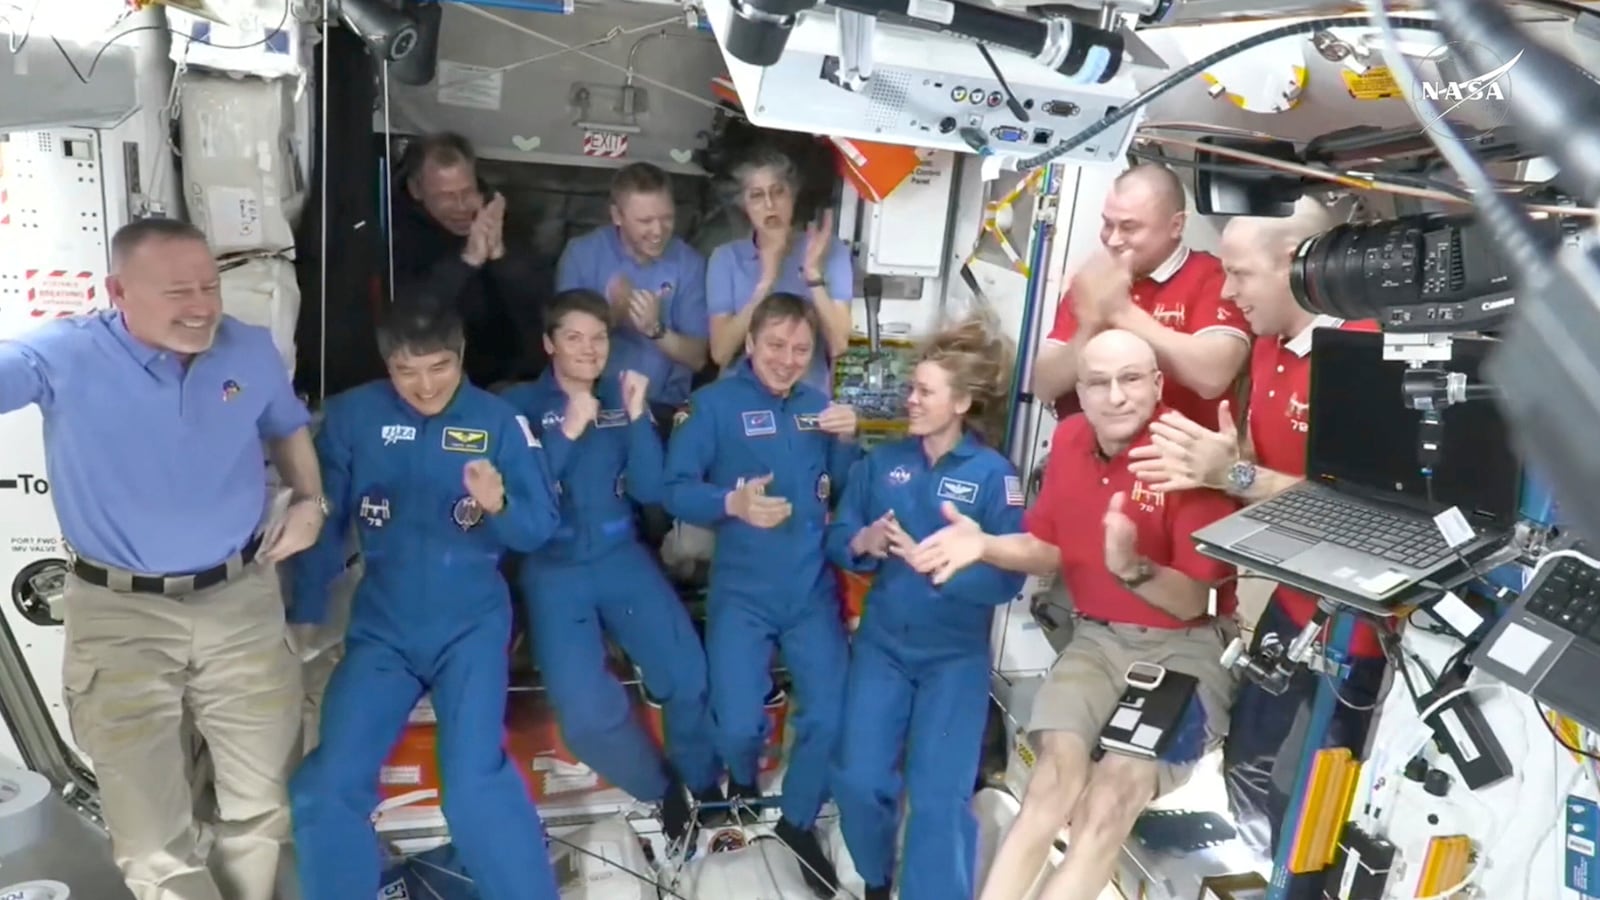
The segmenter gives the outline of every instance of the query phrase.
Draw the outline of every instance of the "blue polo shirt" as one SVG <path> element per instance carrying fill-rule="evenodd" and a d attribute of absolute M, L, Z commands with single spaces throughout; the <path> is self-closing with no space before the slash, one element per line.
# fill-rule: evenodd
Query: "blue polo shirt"
<path fill-rule="evenodd" d="M 636 288 L 661 294 L 661 322 L 671 331 L 703 340 L 709 337 L 709 320 L 706 303 L 704 258 L 680 239 L 673 238 L 660 258 L 642 265 L 627 252 L 615 226 L 603 226 L 568 242 L 558 264 L 557 291 L 584 288 L 604 295 L 612 278 L 620 273 Z M 614 372 L 631 369 L 649 377 L 648 400 L 653 403 L 680 405 L 689 397 L 693 373 L 673 360 L 652 340 L 626 323 L 611 331 L 611 350 L 607 371 Z"/>
<path fill-rule="evenodd" d="M 174 355 L 142 344 L 129 333 L 119 312 L 111 311 L 52 321 L 14 340 L 0 342 L 0 414 L 36 403 L 42 411 L 47 470 L 55 509 L 66 543 L 87 560 L 147 574 L 193 573 L 215 566 L 243 547 L 261 523 L 269 499 L 263 441 L 286 437 L 309 424 L 309 413 L 297 398 L 268 330 L 223 315 L 213 347 L 184 366 Z"/>
<path fill-rule="evenodd" d="M 737 315 L 752 299 L 752 293 L 759 282 L 762 268 L 759 253 L 753 236 L 728 242 L 714 250 L 708 265 L 706 295 L 710 315 Z M 843 241 L 837 239 L 826 260 L 823 275 L 830 299 L 850 301 L 854 295 L 853 270 L 850 250 Z M 788 292 L 810 300 L 812 290 L 806 286 L 804 273 L 805 241 L 802 234 L 783 262 L 773 292 Z M 816 339 L 813 360 L 804 382 L 832 397 L 832 363 L 824 336 L 819 334 Z"/>

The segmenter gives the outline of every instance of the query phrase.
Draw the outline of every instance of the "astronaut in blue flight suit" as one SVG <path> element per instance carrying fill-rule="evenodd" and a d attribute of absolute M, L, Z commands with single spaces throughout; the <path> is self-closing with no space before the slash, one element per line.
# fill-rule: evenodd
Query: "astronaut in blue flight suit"
<path fill-rule="evenodd" d="M 838 730 L 848 653 L 835 583 L 825 563 L 823 543 L 830 496 L 859 454 L 854 444 L 856 413 L 802 382 L 821 332 L 815 307 L 796 295 L 779 293 L 760 301 L 751 315 L 746 357 L 730 375 L 696 392 L 668 447 L 665 507 L 679 519 L 716 530 L 708 613 L 707 645 L 711 698 L 720 755 L 729 768 L 731 800 L 754 806 L 759 795 L 758 762 L 769 728 L 762 704 L 770 688 L 773 645 L 779 648 L 793 684 L 795 737 L 783 782 L 778 836 L 804 859 L 807 879 L 822 896 L 831 896 L 838 879 L 810 828 L 828 795 L 828 767 Z"/>
<path fill-rule="evenodd" d="M 984 443 L 978 432 L 998 433 L 1004 425 L 1006 350 L 972 322 L 932 338 L 913 374 L 907 404 L 910 437 L 877 448 L 853 468 L 827 537 L 829 557 L 844 568 L 875 575 L 854 640 L 833 783 L 845 843 L 867 887 L 866 900 L 888 900 L 896 869 L 895 854 L 903 789 L 910 805 L 899 878 L 900 896 L 917 900 L 971 900 L 975 890 L 976 823 L 970 810 L 987 720 L 990 679 L 989 645 L 992 610 L 1015 597 L 1026 577 L 978 564 L 938 587 L 900 558 L 922 539 L 948 525 L 946 506 L 996 528 L 1020 530 L 1024 498 L 1020 480 L 1010 460 Z"/>
<path fill-rule="evenodd" d="M 515 387 L 503 395 L 537 429 L 559 492 L 561 524 L 552 539 L 524 561 L 520 580 L 528 607 L 534 654 L 569 749 L 604 777 L 641 800 L 661 802 L 663 823 L 668 836 L 678 841 L 687 834 L 691 813 L 685 786 L 703 801 L 722 801 L 708 706 L 705 653 L 685 607 L 639 539 L 629 496 L 643 505 L 661 502 L 664 453 L 647 407 L 648 378 L 636 371 L 608 372 L 608 302 L 596 292 L 579 289 L 560 292 L 546 311 L 545 347 L 552 364 L 538 381 Z M 611 634 L 641 671 L 648 695 L 661 703 L 670 766 L 665 764 L 636 717 L 623 686 L 607 671 L 603 631 Z"/>
<path fill-rule="evenodd" d="M 318 623 L 326 612 L 329 585 L 342 569 L 345 527 L 355 521 L 366 570 L 356 593 L 343 658 L 331 678 L 322 707 L 321 742 L 296 773 L 290 787 L 299 870 L 306 900 L 348 900 L 377 894 L 381 852 L 368 817 L 377 805 L 380 768 L 418 699 L 427 691 L 437 715 L 443 810 L 462 861 L 486 900 L 555 900 L 558 895 L 539 819 L 525 784 L 503 751 L 511 617 L 509 591 L 497 567 L 505 550 L 533 552 L 557 527 L 556 503 L 540 445 L 528 422 L 503 400 L 462 381 L 462 326 L 454 314 L 422 301 L 396 306 L 377 333 L 391 378 L 356 388 L 329 400 L 316 442 L 332 514 L 317 546 L 298 557 L 289 622 Z"/>

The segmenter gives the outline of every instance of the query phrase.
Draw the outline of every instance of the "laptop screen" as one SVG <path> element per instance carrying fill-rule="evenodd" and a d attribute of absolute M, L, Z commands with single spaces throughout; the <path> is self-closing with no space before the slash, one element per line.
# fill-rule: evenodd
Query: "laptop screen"
<path fill-rule="evenodd" d="M 1307 472 L 1313 480 L 1405 503 L 1433 513 L 1455 505 L 1475 524 L 1509 527 L 1516 517 L 1521 469 L 1495 401 L 1485 399 L 1452 405 L 1442 411 L 1442 439 L 1432 487 L 1432 505 L 1419 462 L 1419 433 L 1422 413 L 1407 406 L 1401 389 L 1405 363 L 1382 359 L 1383 335 L 1319 327 L 1313 334 Z M 1480 368 L 1494 341 L 1478 338 L 1455 338 L 1451 360 L 1431 365 L 1467 376 L 1469 384 L 1481 384 Z"/>

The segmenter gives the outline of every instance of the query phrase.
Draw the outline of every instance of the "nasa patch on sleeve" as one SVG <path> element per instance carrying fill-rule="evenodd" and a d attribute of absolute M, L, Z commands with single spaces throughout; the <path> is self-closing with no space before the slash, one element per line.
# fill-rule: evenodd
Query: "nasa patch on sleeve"
<path fill-rule="evenodd" d="M 533 448 L 540 448 L 542 445 L 531 428 L 531 424 L 526 416 L 517 413 L 515 418 L 524 435 L 528 447 Z"/>

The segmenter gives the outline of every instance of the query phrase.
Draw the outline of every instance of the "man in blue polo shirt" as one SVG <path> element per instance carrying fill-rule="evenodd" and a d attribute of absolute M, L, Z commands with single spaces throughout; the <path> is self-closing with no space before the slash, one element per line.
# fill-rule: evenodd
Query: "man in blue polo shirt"
<path fill-rule="evenodd" d="M 74 564 L 65 586 L 64 693 L 76 742 L 92 760 L 117 863 L 136 900 L 271 900 L 282 847 L 291 837 L 286 785 L 297 754 L 302 700 L 299 663 L 285 641 L 284 607 L 273 565 L 315 542 L 327 509 L 305 409 L 296 397 L 268 331 L 222 314 L 218 270 L 202 233 L 184 223 L 156 218 L 127 225 L 114 236 L 108 291 L 116 309 L 49 323 L 13 341 L 0 342 L 0 413 L 36 404 L 42 412 L 51 498 Z M 219 818 L 210 848 L 200 842 L 186 768 L 190 748 L 180 723 L 188 712 L 211 753 Z M 287 513 L 262 530 L 269 498 L 264 447 L 294 496 Z"/>
<path fill-rule="evenodd" d="M 709 328 L 705 289 L 705 261 L 698 252 L 673 235 L 675 204 L 667 174 L 650 163 L 634 163 L 619 170 L 611 185 L 611 224 L 569 242 L 559 262 L 557 292 L 583 288 L 605 295 L 612 307 L 611 369 L 637 372 L 649 379 L 649 401 L 658 422 L 671 422 L 676 409 L 688 400 L 693 375 L 706 365 Z"/>

